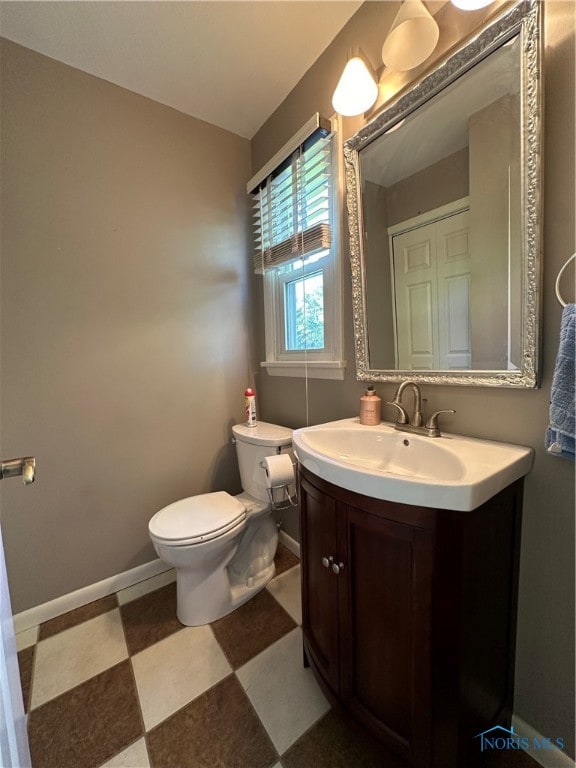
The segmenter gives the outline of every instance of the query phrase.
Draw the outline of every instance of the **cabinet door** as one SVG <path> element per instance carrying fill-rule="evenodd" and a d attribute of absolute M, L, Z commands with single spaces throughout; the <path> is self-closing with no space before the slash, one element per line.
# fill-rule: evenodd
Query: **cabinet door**
<path fill-rule="evenodd" d="M 348 573 L 345 584 L 348 606 L 346 613 L 348 624 L 343 633 L 344 648 L 341 655 L 348 662 L 341 671 L 342 698 L 361 720 L 413 765 L 429 765 L 431 722 L 430 638 L 433 546 L 432 531 L 403 524 L 348 506 L 346 515 L 341 517 L 341 526 L 346 525 Z"/>
<path fill-rule="evenodd" d="M 321 492 L 302 478 L 300 484 L 302 588 L 303 620 L 303 629 L 306 642 L 306 648 L 312 662 L 334 693 L 338 695 L 339 685 L 338 654 L 339 650 L 338 635 L 338 582 L 327 559 L 336 557 L 336 516 L 334 500 Z"/>

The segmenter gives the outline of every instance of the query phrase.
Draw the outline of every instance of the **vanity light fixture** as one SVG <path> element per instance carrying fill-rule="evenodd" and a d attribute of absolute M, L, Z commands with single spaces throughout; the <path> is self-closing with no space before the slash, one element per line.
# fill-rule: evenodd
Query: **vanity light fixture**
<path fill-rule="evenodd" d="M 439 36 L 439 29 L 438 25 L 421 0 L 404 0 L 395 18 L 391 28 L 384 42 L 382 50 L 382 58 L 385 65 L 391 69 L 398 71 L 407 71 L 417 66 L 423 62 L 430 56 L 437 44 Z"/>
<path fill-rule="evenodd" d="M 368 110 L 375 102 L 378 96 L 378 87 L 373 70 L 357 48 L 349 52 L 347 61 L 332 98 L 332 104 L 335 111 L 344 116 L 353 116 L 361 114 Z"/>
<path fill-rule="evenodd" d="M 475 10 L 485 7 L 491 4 L 495 0 L 451 0 L 452 4 L 459 9 L 468 11 Z"/>

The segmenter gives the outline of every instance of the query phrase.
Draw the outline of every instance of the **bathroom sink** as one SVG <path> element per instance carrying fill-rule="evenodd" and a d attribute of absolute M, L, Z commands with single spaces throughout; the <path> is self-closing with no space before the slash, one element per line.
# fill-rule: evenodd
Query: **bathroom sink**
<path fill-rule="evenodd" d="M 447 434 L 434 438 L 396 431 L 392 425 L 384 422 L 377 426 L 364 426 L 355 418 L 294 430 L 293 443 L 299 462 L 317 476 L 343 488 L 375 498 L 427 507 L 472 511 L 504 488 L 530 471 L 533 461 L 533 450 L 525 447 Z"/>

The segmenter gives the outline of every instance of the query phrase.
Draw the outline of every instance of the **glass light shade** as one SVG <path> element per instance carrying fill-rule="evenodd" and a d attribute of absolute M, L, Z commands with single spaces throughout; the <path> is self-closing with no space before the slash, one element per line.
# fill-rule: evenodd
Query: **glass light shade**
<path fill-rule="evenodd" d="M 363 113 L 375 103 L 378 95 L 378 86 L 361 57 L 353 57 L 346 64 L 332 98 L 332 104 L 335 111 L 344 116 L 354 116 Z"/>
<path fill-rule="evenodd" d="M 487 6 L 491 4 L 495 0 L 451 0 L 452 4 L 458 8 L 464 10 L 476 10 Z"/>
<path fill-rule="evenodd" d="M 400 7 L 382 48 L 382 58 L 386 66 L 397 71 L 407 71 L 417 66 L 427 59 L 435 48 L 439 37 L 439 28 L 437 23 L 420 0 L 405 0 Z"/>

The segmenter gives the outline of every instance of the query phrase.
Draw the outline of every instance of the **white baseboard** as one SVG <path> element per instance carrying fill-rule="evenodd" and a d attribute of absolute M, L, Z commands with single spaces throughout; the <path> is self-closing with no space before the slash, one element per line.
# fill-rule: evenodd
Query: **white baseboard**
<path fill-rule="evenodd" d="M 44 622 L 106 596 L 135 585 L 172 569 L 159 559 L 147 563 L 85 587 L 15 615 L 14 620 L 14 630 L 16 634 L 36 626 Z M 300 544 L 294 539 L 284 532 L 279 531 L 279 540 L 283 545 L 299 558 L 300 554 Z"/>
<path fill-rule="evenodd" d="M 159 559 L 152 561 L 67 594 L 15 615 L 14 620 L 14 629 L 16 634 L 69 611 L 70 611 L 148 579 L 171 569 L 168 565 Z"/>
<path fill-rule="evenodd" d="M 297 541 L 283 531 L 283 530 L 279 530 L 279 542 L 283 544 L 286 548 L 294 554 L 300 559 L 300 545 Z"/>
<path fill-rule="evenodd" d="M 575 768 L 575 762 L 571 757 L 561 750 L 555 748 L 551 749 L 535 749 L 525 750 L 528 755 L 540 765 L 544 768 Z M 537 731 L 520 717 L 513 715 L 512 720 L 513 727 L 518 736 L 527 738 L 530 744 L 534 744 L 534 738 L 541 742 L 545 737 Z M 550 737 L 561 736 L 564 734 L 551 734 Z"/>

